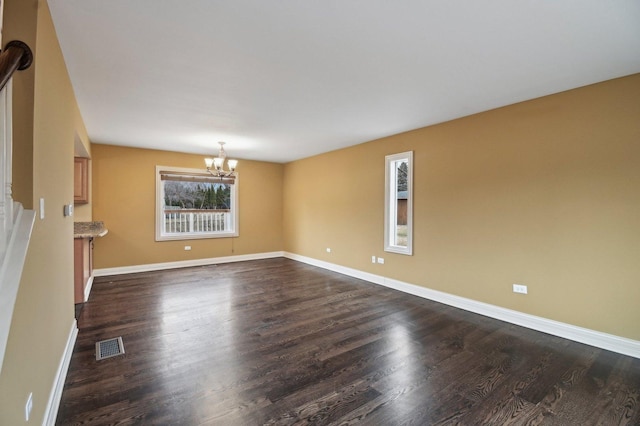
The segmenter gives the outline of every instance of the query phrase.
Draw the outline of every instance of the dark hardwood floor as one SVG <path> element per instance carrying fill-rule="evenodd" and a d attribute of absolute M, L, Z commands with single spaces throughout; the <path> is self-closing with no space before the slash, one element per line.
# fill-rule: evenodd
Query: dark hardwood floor
<path fill-rule="evenodd" d="M 258 425 L 340 424 L 387 425 L 640 425 L 640 360 L 587 346 L 484 317 L 283 258 L 203 267 L 96 278 L 90 299 L 79 314 L 79 332 L 62 397 L 57 424 Z M 96 362 L 95 342 L 122 335 L 126 354 Z"/>

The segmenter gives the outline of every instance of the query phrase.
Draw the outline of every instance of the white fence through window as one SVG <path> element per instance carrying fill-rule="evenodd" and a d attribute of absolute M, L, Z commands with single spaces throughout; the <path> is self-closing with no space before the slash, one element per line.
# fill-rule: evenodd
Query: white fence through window
<path fill-rule="evenodd" d="M 189 233 L 224 232 L 231 229 L 231 214 L 229 210 L 190 210 L 183 209 L 179 210 L 164 210 L 164 234 Z"/>

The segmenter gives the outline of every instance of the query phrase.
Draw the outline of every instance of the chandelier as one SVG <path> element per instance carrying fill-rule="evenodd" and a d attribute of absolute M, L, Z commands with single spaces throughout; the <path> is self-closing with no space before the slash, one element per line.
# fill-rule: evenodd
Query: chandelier
<path fill-rule="evenodd" d="M 228 177 L 235 176 L 234 174 L 238 161 L 230 159 L 227 162 L 229 170 L 224 170 L 224 164 L 226 157 L 226 153 L 224 149 L 225 142 L 218 142 L 220 146 L 219 152 L 217 157 L 213 158 L 205 158 L 205 162 L 207 171 L 214 176 L 223 178 L 224 177 Z"/>

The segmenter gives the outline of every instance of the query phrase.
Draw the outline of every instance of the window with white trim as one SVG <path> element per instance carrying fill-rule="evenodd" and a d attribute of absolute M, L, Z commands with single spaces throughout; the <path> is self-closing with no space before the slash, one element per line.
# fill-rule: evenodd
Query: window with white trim
<path fill-rule="evenodd" d="M 412 184 L 413 162 L 413 151 L 385 156 L 385 214 L 384 251 L 402 254 L 412 255 Z"/>
<path fill-rule="evenodd" d="M 160 166 L 156 166 L 156 241 L 234 237 L 238 236 L 238 205 L 237 200 L 238 176 L 220 178 L 198 169 L 190 169 Z"/>

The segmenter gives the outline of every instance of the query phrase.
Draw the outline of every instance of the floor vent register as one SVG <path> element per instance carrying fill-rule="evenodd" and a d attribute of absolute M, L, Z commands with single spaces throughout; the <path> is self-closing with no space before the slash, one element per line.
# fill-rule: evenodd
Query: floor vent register
<path fill-rule="evenodd" d="M 114 338 L 101 341 L 96 343 L 96 360 L 100 360 L 124 354 L 125 353 L 123 343 L 121 337 Z"/>

